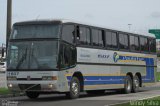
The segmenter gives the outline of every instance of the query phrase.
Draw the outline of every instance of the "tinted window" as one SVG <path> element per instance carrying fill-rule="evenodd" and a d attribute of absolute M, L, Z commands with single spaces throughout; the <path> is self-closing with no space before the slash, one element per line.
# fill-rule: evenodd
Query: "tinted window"
<path fill-rule="evenodd" d="M 77 30 L 77 39 L 81 45 L 82 44 L 88 45 L 92 42 L 91 41 L 90 38 L 91 40 L 90 36 L 90 32 L 89 28 L 85 27 L 79 27 L 78 25 Z"/>
<path fill-rule="evenodd" d="M 42 25 L 20 25 L 14 26 L 14 28 L 11 35 L 11 39 L 26 39 L 30 38 L 28 39 L 33 38 L 59 38 L 59 33 L 60 25 L 56 24 L 55 25 L 53 24 L 54 25 L 50 24 L 46 24 Z"/>
<path fill-rule="evenodd" d="M 116 33 L 112 33 L 112 48 L 118 48 L 117 43 L 117 34 Z"/>
<path fill-rule="evenodd" d="M 149 51 L 148 42 L 147 38 L 141 37 L 140 38 L 140 43 L 141 51 L 149 52 L 147 51 Z"/>
<path fill-rule="evenodd" d="M 96 29 L 92 29 L 92 42 L 94 46 L 102 46 L 100 47 L 104 46 L 104 35 L 101 30 Z"/>
<path fill-rule="evenodd" d="M 134 37 L 135 46 L 135 50 L 138 51 L 140 50 L 139 44 L 139 40 L 137 36 Z"/>
<path fill-rule="evenodd" d="M 68 68 L 74 66 L 76 63 L 76 58 L 77 60 L 76 55 L 76 48 L 72 47 L 67 44 L 61 44 L 60 51 L 60 57 L 59 58 L 60 66 L 63 70 L 63 68 Z"/>
<path fill-rule="evenodd" d="M 126 49 L 126 51 L 129 47 L 128 46 L 128 35 L 123 34 L 119 34 L 119 45 L 120 49 Z"/>
<path fill-rule="evenodd" d="M 138 37 L 136 36 L 130 35 L 130 47 L 131 51 L 139 51 L 139 46 Z"/>
<path fill-rule="evenodd" d="M 62 31 L 62 39 L 70 43 L 74 43 L 74 38 L 75 34 L 74 36 L 75 31 L 74 28 L 75 30 L 74 25 L 64 25 Z"/>
<path fill-rule="evenodd" d="M 117 34 L 116 33 L 107 31 L 106 34 L 106 44 L 108 48 L 117 48 Z"/>
<path fill-rule="evenodd" d="M 156 40 L 154 39 L 149 39 L 150 52 L 155 53 L 156 51 Z"/>
<path fill-rule="evenodd" d="M 107 30 L 106 35 L 106 43 L 107 47 L 111 48 L 112 46 L 112 36 L 111 32 L 108 32 Z"/>

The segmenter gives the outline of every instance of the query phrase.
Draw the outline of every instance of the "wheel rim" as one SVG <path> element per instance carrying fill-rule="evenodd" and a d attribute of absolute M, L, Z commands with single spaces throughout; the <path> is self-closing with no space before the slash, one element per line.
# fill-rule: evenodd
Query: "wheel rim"
<path fill-rule="evenodd" d="M 77 82 L 73 82 L 71 88 L 74 95 L 77 95 L 79 91 L 79 87 Z"/>
<path fill-rule="evenodd" d="M 137 78 L 134 80 L 134 84 L 135 88 L 138 88 L 139 86 L 139 80 Z"/>
<path fill-rule="evenodd" d="M 127 82 L 126 86 L 127 84 L 127 88 L 128 92 L 131 88 L 131 84 L 129 80 L 127 80 L 126 84 Z"/>

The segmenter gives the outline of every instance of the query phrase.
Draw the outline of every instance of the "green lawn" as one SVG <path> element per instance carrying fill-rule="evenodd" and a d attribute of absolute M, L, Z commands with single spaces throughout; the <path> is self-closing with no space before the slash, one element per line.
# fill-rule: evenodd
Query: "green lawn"
<path fill-rule="evenodd" d="M 148 100 L 160 100 L 160 95 L 159 97 L 155 97 Z"/>
<path fill-rule="evenodd" d="M 0 95 L 4 95 L 12 93 L 6 88 L 0 88 Z"/>
<path fill-rule="evenodd" d="M 143 100 L 131 101 L 127 103 L 115 105 L 112 106 L 160 106 L 160 96 L 158 97 L 156 97 L 148 99 Z"/>
<path fill-rule="evenodd" d="M 160 82 L 160 72 L 157 72 L 156 77 L 158 82 L 159 80 Z"/>

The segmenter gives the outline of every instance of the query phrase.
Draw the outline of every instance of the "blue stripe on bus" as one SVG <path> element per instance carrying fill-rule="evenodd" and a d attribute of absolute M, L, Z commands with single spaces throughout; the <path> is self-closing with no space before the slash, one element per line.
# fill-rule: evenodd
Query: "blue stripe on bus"
<path fill-rule="evenodd" d="M 84 81 L 84 85 L 97 85 L 110 84 L 124 84 L 124 81 Z"/>
<path fill-rule="evenodd" d="M 84 78 L 84 85 L 94 85 L 109 84 L 124 84 L 124 82 L 125 76 L 83 76 Z M 142 76 L 142 83 L 148 83 L 155 82 L 154 69 L 154 67 L 148 67 L 150 66 L 154 66 L 154 59 L 152 58 L 143 58 L 143 61 L 147 62 L 146 63 L 146 67 L 147 65 L 146 70 L 146 76 Z M 72 76 L 67 76 L 68 82 L 70 82 L 70 79 L 71 81 Z"/>
<path fill-rule="evenodd" d="M 124 82 L 124 80 L 125 76 L 84 76 L 84 85 L 97 85 L 101 84 L 99 85 L 104 84 L 123 84 Z M 70 81 L 72 77 L 71 76 L 67 76 L 68 81 L 70 82 Z"/>
<path fill-rule="evenodd" d="M 84 76 L 84 79 L 87 80 L 111 80 L 109 79 L 117 80 L 125 78 L 125 76 Z"/>

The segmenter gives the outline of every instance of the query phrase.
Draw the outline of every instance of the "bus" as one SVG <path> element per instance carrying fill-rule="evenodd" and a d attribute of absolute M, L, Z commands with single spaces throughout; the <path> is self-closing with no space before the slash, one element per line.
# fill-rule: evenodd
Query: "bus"
<path fill-rule="evenodd" d="M 34 21 L 30 21 L 18 22 L 14 24 L 12 30 L 10 38 L 8 43 L 7 64 L 7 84 L 9 89 L 14 92 L 20 91 L 25 92 L 28 97 L 32 99 L 38 98 L 40 94 L 47 93 L 64 93 L 68 97 L 72 99 L 78 98 L 81 92 L 85 91 L 89 94 L 103 94 L 105 90 L 112 89 L 120 89 L 127 94 L 132 92 L 135 93 L 139 91 L 140 87 L 150 86 L 154 84 L 156 80 L 155 76 L 157 63 L 156 62 L 157 57 L 156 54 L 156 41 L 155 37 L 146 36 L 139 34 L 107 28 L 89 24 L 85 24 L 78 22 L 66 20 L 36 20 Z"/>

